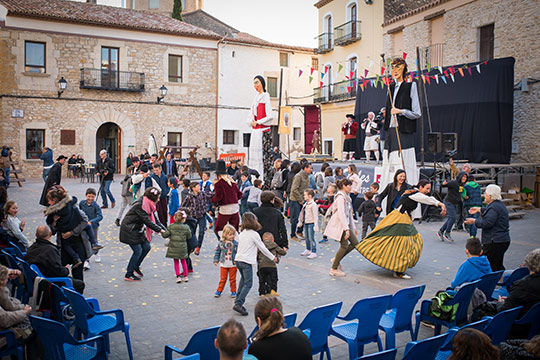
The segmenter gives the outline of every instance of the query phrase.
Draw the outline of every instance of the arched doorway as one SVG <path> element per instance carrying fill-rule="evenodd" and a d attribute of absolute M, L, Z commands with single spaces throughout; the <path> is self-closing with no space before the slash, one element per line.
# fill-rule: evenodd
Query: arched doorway
<path fill-rule="evenodd" d="M 115 164 L 116 173 L 121 173 L 121 130 L 117 124 L 110 122 L 106 122 L 99 127 L 96 133 L 96 161 L 99 161 L 99 153 L 103 148 L 107 151 L 109 157 L 114 160 Z"/>

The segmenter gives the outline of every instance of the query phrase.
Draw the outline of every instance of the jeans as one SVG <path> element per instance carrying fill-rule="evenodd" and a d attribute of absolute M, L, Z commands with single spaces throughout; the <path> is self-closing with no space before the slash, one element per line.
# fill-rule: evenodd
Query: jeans
<path fill-rule="evenodd" d="M 466 219 L 468 214 L 465 214 L 465 207 L 464 207 L 462 202 L 461 202 L 457 204 L 456 205 L 456 228 L 458 229 L 462 229 L 464 224 L 464 220 Z"/>
<path fill-rule="evenodd" d="M 49 168 L 43 168 L 42 177 L 44 181 L 45 182 L 51 169 L 51 167 L 47 167 Z"/>
<path fill-rule="evenodd" d="M 316 244 L 314 230 L 314 225 L 313 223 L 309 223 L 304 225 L 305 231 L 304 233 L 305 237 L 306 249 L 311 252 L 315 253 L 317 252 L 316 248 Z"/>
<path fill-rule="evenodd" d="M 445 222 L 440 229 L 440 232 L 445 233 L 451 233 L 454 224 L 456 220 L 456 208 L 454 204 L 449 202 L 445 202 L 445 204 L 447 212 L 447 218 Z"/>
<path fill-rule="evenodd" d="M 11 168 L 9 167 L 3 169 L 5 181 L 8 186 L 10 185 L 10 174 Z"/>
<path fill-rule="evenodd" d="M 478 232 L 478 228 L 473 224 L 471 225 L 466 225 L 467 228 L 468 226 L 469 235 L 475 238 Z M 476 213 L 472 215 L 468 214 L 469 207 L 464 211 L 467 211 L 468 216 L 467 217 L 471 218 L 478 219 L 480 214 L 478 213 Z"/>
<path fill-rule="evenodd" d="M 350 192 L 350 195 L 349 193 L 352 202 L 353 212 L 353 216 L 356 221 L 357 218 L 357 213 L 358 207 L 356 203 L 356 199 L 358 195 L 359 194 L 357 194 Z"/>
<path fill-rule="evenodd" d="M 291 234 L 291 238 L 292 237 L 296 236 L 298 221 L 299 215 L 301 211 L 302 207 L 302 206 L 299 202 L 295 201 L 290 201 L 289 209 L 290 209 Z"/>
<path fill-rule="evenodd" d="M 206 216 L 204 215 L 200 218 L 196 218 L 197 222 L 198 232 L 198 236 L 197 247 L 202 247 L 203 239 L 204 239 L 204 235 L 206 228 Z"/>
<path fill-rule="evenodd" d="M 237 295 L 235 301 L 235 305 L 242 306 L 245 302 L 245 300 L 252 286 L 253 282 L 253 272 L 252 265 L 241 261 L 237 261 L 236 264 L 239 274 L 240 272 L 241 278 L 238 286 Z"/>
<path fill-rule="evenodd" d="M 254 209 L 259 207 L 259 204 L 255 202 L 248 202 L 247 205 L 247 211 L 252 212 L 253 212 Z"/>
<path fill-rule="evenodd" d="M 102 190 L 101 188 L 101 193 L 103 204 L 103 206 L 107 207 L 108 206 L 107 195 L 113 204 L 114 202 L 115 204 L 115 200 L 110 190 L 110 186 L 112 182 L 112 180 L 105 180 L 103 183 Z"/>
<path fill-rule="evenodd" d="M 134 270 L 139 268 L 142 262 L 147 255 L 151 249 L 150 243 L 145 239 L 143 243 L 134 245 L 128 245 L 132 248 L 133 253 L 129 261 L 127 268 L 126 276 L 133 275 Z"/>

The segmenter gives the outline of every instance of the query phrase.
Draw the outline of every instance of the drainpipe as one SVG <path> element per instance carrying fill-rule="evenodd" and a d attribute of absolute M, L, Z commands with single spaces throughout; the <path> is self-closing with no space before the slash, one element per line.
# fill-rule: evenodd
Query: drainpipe
<path fill-rule="evenodd" d="M 218 152 L 218 121 L 219 121 L 218 117 L 219 93 L 219 80 L 220 74 L 219 70 L 220 58 L 220 46 L 223 42 L 227 35 L 224 35 L 217 43 L 217 53 L 216 76 L 216 107 L 215 109 L 216 113 L 216 117 L 215 140 L 215 145 L 214 147 L 215 159 L 217 162 Z"/>

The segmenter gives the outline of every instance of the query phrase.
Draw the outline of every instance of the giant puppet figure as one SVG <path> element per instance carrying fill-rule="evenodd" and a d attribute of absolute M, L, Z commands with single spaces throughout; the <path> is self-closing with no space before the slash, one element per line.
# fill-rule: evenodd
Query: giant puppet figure
<path fill-rule="evenodd" d="M 400 58 L 395 58 L 391 64 L 392 77 L 396 83 L 391 84 L 386 100 L 386 108 L 384 128 L 386 135 L 385 147 L 383 151 L 383 162 L 381 178 L 381 183 L 383 186 L 392 181 L 392 177 L 399 168 L 405 170 L 408 184 L 418 184 L 418 173 L 414 143 L 416 128 L 416 119 L 420 118 L 421 114 L 418 95 L 417 84 L 414 82 L 408 82 L 404 81 L 404 77 L 407 72 L 407 65 L 404 59 Z"/>
<path fill-rule="evenodd" d="M 248 167 L 257 170 L 263 177 L 265 188 L 269 188 L 271 181 L 271 170 L 273 165 L 272 156 L 272 142 L 270 129 L 270 125 L 273 119 L 272 107 L 269 94 L 266 91 L 264 78 L 258 74 L 254 79 L 254 87 L 258 94 L 254 98 L 251 108 L 249 119 L 250 124 L 252 128 L 249 151 Z"/>

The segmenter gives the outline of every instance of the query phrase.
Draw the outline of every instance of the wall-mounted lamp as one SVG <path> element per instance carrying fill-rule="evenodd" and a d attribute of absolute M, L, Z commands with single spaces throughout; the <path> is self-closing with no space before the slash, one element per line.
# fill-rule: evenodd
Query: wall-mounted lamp
<path fill-rule="evenodd" d="M 66 88 L 67 86 L 67 81 L 63 78 L 65 77 L 61 77 L 59 81 L 58 82 L 60 90 L 58 92 L 58 97 L 59 99 Z"/>
<path fill-rule="evenodd" d="M 168 89 L 163 85 L 162 85 L 159 90 L 161 95 L 160 97 L 157 97 L 157 103 L 160 104 L 161 102 L 167 94 Z"/>

